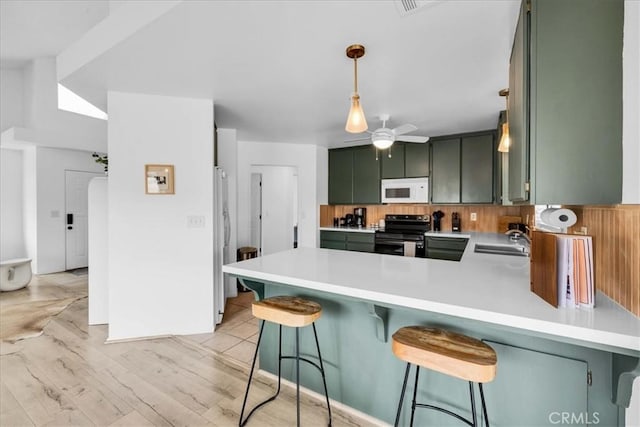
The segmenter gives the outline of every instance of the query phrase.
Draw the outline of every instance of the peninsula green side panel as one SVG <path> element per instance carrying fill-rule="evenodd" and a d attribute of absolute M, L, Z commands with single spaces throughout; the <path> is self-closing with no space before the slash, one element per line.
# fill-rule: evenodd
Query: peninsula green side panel
<path fill-rule="evenodd" d="M 405 143 L 405 176 L 408 178 L 429 176 L 429 151 L 430 143 Z"/>
<path fill-rule="evenodd" d="M 432 192 L 431 203 L 460 203 L 460 138 L 436 140 L 432 145 L 432 173 L 431 178 Z"/>
<path fill-rule="evenodd" d="M 532 181 L 535 185 L 531 190 L 536 204 L 612 204 L 621 202 L 622 192 L 622 61 L 624 6 L 624 0 L 580 0 L 533 0 L 531 16 L 531 139 L 535 154 L 531 164 Z"/>
<path fill-rule="evenodd" d="M 566 424 L 586 426 L 588 419 L 595 421 L 594 414 L 588 412 L 588 367 L 587 362 L 523 348 L 492 342 L 487 342 L 496 352 L 499 363 L 496 378 L 491 382 L 484 385 L 485 396 L 490 423 L 496 422 L 500 419 L 515 420 L 527 420 L 526 425 L 539 426 L 561 424 L 563 417 L 573 417 L 573 421 Z M 537 396 L 534 404 L 530 399 L 530 391 L 533 384 L 540 388 L 546 383 L 545 392 Z M 519 404 L 506 405 L 505 402 L 519 402 Z M 559 372 L 562 376 L 562 381 L 558 381 Z"/>
<path fill-rule="evenodd" d="M 382 168 L 381 175 L 382 179 L 397 178 L 405 178 L 405 145 L 402 143 L 394 143 L 389 149 L 380 151 L 379 156 Z"/>
<path fill-rule="evenodd" d="M 496 156 L 494 146 L 494 136 L 492 132 L 487 134 L 462 138 L 461 147 L 461 203 L 494 203 L 494 161 Z"/>
<path fill-rule="evenodd" d="M 353 197 L 350 203 L 357 204 L 376 204 L 380 203 L 380 162 L 376 158 L 376 149 L 371 145 L 357 147 L 353 147 Z"/>
<path fill-rule="evenodd" d="M 329 150 L 329 154 L 328 199 L 329 204 L 348 204 L 352 203 L 353 185 L 353 152 L 351 148 L 344 148 L 342 149 L 335 149 Z"/>

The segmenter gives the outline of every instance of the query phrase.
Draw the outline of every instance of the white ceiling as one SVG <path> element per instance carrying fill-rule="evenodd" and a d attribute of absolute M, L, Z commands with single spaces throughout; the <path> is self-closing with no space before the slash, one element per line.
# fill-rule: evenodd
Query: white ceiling
<path fill-rule="evenodd" d="M 109 4 L 107 0 L 84 0 L 62 1 L 40 0 L 0 0 L 0 67 L 5 68 L 21 68 L 29 61 L 34 58 L 58 55 L 61 51 L 108 15 L 109 9 Z"/>
<path fill-rule="evenodd" d="M 413 134 L 431 136 L 496 127 L 498 113 L 506 104 L 497 92 L 508 85 L 508 62 L 520 0 L 449 0 L 426 2 L 427 6 L 408 16 L 401 17 L 394 1 L 299 1 L 275 0 L 270 1 L 185 1 L 151 24 L 71 75 L 63 83 L 102 108 L 106 108 L 106 90 L 113 90 L 214 99 L 216 124 L 220 127 L 237 128 L 239 140 L 311 143 L 333 147 L 345 145 L 343 141 L 355 137 L 343 131 L 353 85 L 353 62 L 345 56 L 345 48 L 352 43 L 364 44 L 368 52 L 359 62 L 359 92 L 371 131 L 378 125 L 377 114 L 391 114 L 391 126 L 412 122 L 420 129 Z M 3 27 L 2 60 L 6 52 L 19 57 L 20 43 L 5 48 Z M 48 1 L 66 10 L 75 2 Z M 26 19 L 26 15 L 15 13 L 16 19 Z M 14 22 L 13 32 L 21 26 Z"/>

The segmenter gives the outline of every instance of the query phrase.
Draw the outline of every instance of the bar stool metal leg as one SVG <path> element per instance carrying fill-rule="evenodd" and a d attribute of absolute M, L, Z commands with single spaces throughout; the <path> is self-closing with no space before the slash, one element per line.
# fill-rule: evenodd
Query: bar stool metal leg
<path fill-rule="evenodd" d="M 412 409 L 410 421 L 410 426 L 413 426 L 415 412 L 416 406 L 416 401 L 418 385 L 419 373 L 420 368 L 417 364 L 416 367 L 416 373 L 415 378 L 414 391 L 412 403 Z"/>
<path fill-rule="evenodd" d="M 489 421 L 486 406 L 485 400 L 484 398 L 483 387 L 482 383 L 478 383 L 480 393 L 481 401 L 482 408 L 485 421 L 485 427 L 489 427 Z"/>
<path fill-rule="evenodd" d="M 250 372 L 239 421 L 239 425 L 240 427 L 244 426 L 255 411 L 262 406 L 274 400 L 279 394 L 281 387 L 281 365 L 283 357 L 282 356 L 282 325 L 279 325 L 279 350 L 278 373 L 278 384 L 277 389 L 274 395 L 255 406 L 243 421 L 243 416 L 247 401 L 258 353 L 260 344 L 264 329 L 265 321 L 263 320 L 261 324 L 259 335 Z"/>
<path fill-rule="evenodd" d="M 474 391 L 473 382 L 469 381 L 469 388 L 471 404 L 472 420 L 472 425 L 473 427 L 477 427 L 477 417 L 475 403 L 475 395 Z"/>
<path fill-rule="evenodd" d="M 320 365 L 320 369 L 322 377 L 324 389 L 327 405 L 329 420 L 328 426 L 331 427 L 332 425 L 332 420 L 330 404 L 328 394 L 328 390 L 326 382 L 325 373 L 321 354 L 316 330 L 315 323 L 312 324 L 318 355 Z"/>
<path fill-rule="evenodd" d="M 398 427 L 399 425 L 399 421 L 405 393 L 409 375 L 411 364 L 407 362 L 404 378 L 401 394 L 400 399 L 398 406 L 394 427 Z"/>
<path fill-rule="evenodd" d="M 296 330 L 295 339 L 296 337 L 296 392 L 297 414 L 297 427 L 300 427 L 300 367 L 299 344 L 299 328 L 295 328 Z"/>

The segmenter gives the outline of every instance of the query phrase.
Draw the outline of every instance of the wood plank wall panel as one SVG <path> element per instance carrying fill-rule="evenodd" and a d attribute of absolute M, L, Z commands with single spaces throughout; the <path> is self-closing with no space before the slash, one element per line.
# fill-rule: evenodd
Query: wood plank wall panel
<path fill-rule="evenodd" d="M 445 213 L 442 223 L 442 231 L 451 231 L 451 213 L 456 212 L 460 213 L 462 231 L 498 232 L 498 217 L 503 216 L 520 216 L 520 206 L 472 205 L 436 205 L 414 204 L 390 204 L 388 205 L 367 205 L 363 206 L 345 205 L 320 205 L 320 226 L 327 227 L 333 226 L 333 217 L 343 217 L 348 213 L 353 213 L 354 207 L 365 207 L 367 211 L 367 225 L 376 224 L 388 214 L 431 214 L 435 211 L 440 210 Z M 470 215 L 474 211 L 477 215 L 477 221 L 470 221 Z"/>
<path fill-rule="evenodd" d="M 578 220 L 574 227 L 569 229 L 569 234 L 579 230 L 583 226 L 587 227 L 587 234 L 593 237 L 595 265 L 595 280 L 596 288 L 610 297 L 635 315 L 640 317 L 640 205 L 615 205 L 613 206 L 565 206 L 577 213 Z"/>

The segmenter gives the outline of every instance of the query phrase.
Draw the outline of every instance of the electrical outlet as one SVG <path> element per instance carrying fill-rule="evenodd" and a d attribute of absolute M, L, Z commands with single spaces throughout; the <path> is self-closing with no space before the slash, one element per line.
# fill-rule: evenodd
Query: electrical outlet
<path fill-rule="evenodd" d="M 474 211 L 472 214 L 471 212 L 470 219 L 472 221 L 477 221 L 477 215 Z"/>
<path fill-rule="evenodd" d="M 586 226 L 582 226 L 580 229 L 581 233 L 585 235 L 587 235 L 587 228 Z"/>

